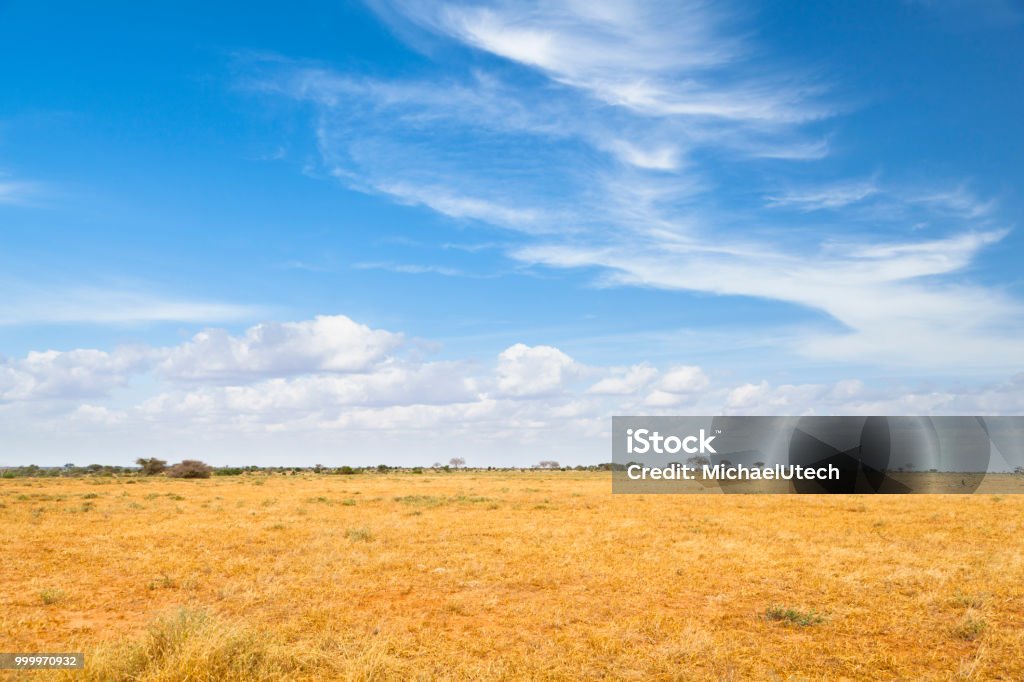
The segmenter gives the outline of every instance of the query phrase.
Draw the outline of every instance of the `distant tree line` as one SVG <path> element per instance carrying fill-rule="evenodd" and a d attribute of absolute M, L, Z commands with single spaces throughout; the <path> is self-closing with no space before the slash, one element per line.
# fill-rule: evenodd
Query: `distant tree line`
<path fill-rule="evenodd" d="M 454 458 L 446 466 L 436 462 L 432 467 L 413 466 L 404 467 L 381 464 L 374 466 L 356 467 L 345 465 L 334 467 L 317 464 L 311 467 L 261 467 L 253 465 L 241 467 L 215 467 L 198 460 L 187 459 L 175 464 L 156 458 L 138 458 L 135 466 L 123 466 L 92 464 L 84 466 L 69 464 L 62 466 L 47 466 L 31 465 L 11 467 L 0 467 L 0 478 L 46 477 L 115 476 L 164 476 L 174 478 L 209 478 L 213 476 L 235 476 L 255 473 L 293 475 L 308 473 L 331 475 L 347 475 L 395 473 L 422 474 L 428 471 L 435 473 L 448 473 L 466 468 L 466 460 L 460 457 Z M 552 460 L 543 460 L 531 467 L 480 467 L 478 471 L 520 471 L 543 470 L 580 471 L 604 471 L 625 470 L 625 465 L 605 463 L 591 465 L 563 466 Z"/>

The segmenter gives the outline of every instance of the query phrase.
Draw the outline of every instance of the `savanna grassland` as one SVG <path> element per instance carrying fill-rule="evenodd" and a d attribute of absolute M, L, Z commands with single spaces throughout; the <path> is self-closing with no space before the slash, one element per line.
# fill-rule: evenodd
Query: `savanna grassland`
<path fill-rule="evenodd" d="M 6 673 L 13 679 L 154 680 L 483 679 L 873 680 L 1024 679 L 1024 496 L 958 496 L 612 495 L 609 474 L 584 472 L 427 472 L 423 474 L 253 475 L 196 480 L 132 477 L 0 480 L 0 651 L 86 651 L 85 671 Z"/>

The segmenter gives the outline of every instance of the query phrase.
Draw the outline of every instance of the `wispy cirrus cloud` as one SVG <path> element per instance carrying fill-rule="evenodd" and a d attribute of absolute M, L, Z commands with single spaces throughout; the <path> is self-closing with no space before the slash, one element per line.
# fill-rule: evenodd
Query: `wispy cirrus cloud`
<path fill-rule="evenodd" d="M 539 70 L 557 82 L 585 92 L 604 103 L 654 117 L 683 116 L 771 124 L 783 124 L 820 118 L 830 113 L 822 106 L 809 106 L 806 99 L 818 89 L 806 83 L 787 83 L 784 79 L 761 76 L 754 79 L 727 68 L 752 58 L 751 45 L 729 33 L 729 24 L 735 20 L 723 6 L 700 2 L 632 2 L 616 3 L 538 2 L 428 5 L 400 0 L 395 3 L 404 17 L 478 49 Z"/>
<path fill-rule="evenodd" d="M 8 179 L 0 174 L 0 205 L 28 205 L 36 203 L 45 193 L 45 187 L 42 183 Z"/>
<path fill-rule="evenodd" d="M 172 296 L 146 290 L 138 285 L 46 285 L 20 280 L 4 279 L 2 283 L 6 294 L 0 302 L 0 326 L 67 324 L 128 325 L 167 322 L 224 322 L 256 319 L 267 312 L 262 306 L 249 305 Z"/>
<path fill-rule="evenodd" d="M 802 189 L 793 189 L 774 195 L 766 196 L 768 206 L 793 208 L 803 211 L 813 211 L 843 208 L 862 201 L 880 192 L 876 179 L 856 180 Z"/>
<path fill-rule="evenodd" d="M 442 51 L 444 76 L 413 81 L 368 78 L 319 66 L 275 61 L 252 65 L 259 90 L 310 105 L 318 150 L 327 171 L 350 187 L 430 209 L 454 219 L 501 227 L 517 234 L 505 253 L 529 265 L 598 271 L 595 283 L 771 299 L 817 312 L 829 323 L 791 342 L 790 349 L 805 358 L 894 367 L 954 368 L 963 373 L 1017 366 L 1024 358 L 1016 341 L 1024 320 L 1021 302 L 999 289 L 971 281 L 967 274 L 1007 233 L 996 199 L 980 198 L 962 182 L 912 188 L 883 182 L 879 174 L 828 174 L 829 180 L 809 181 L 804 165 L 829 158 L 830 120 L 846 111 L 837 87 L 819 74 L 776 60 L 758 45 L 736 7 L 701 2 L 592 4 L 572 1 L 423 4 L 396 0 L 376 5 L 388 20 L 450 42 L 474 55 L 470 64 Z"/>
<path fill-rule="evenodd" d="M 450 277 L 465 277 L 471 275 L 455 268 L 433 265 L 426 265 L 402 263 L 384 262 L 364 262 L 354 264 L 353 267 L 357 269 L 368 270 L 380 270 L 404 274 L 432 274 Z"/>

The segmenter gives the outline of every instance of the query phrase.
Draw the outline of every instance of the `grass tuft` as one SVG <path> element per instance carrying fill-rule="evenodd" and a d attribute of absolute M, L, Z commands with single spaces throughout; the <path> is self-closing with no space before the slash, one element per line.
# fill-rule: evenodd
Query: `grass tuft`
<path fill-rule="evenodd" d="M 987 620 L 968 613 L 952 630 L 954 638 L 966 641 L 974 641 L 980 638 L 988 628 Z"/>
<path fill-rule="evenodd" d="M 40 591 L 39 594 L 40 599 L 44 605 L 53 605 L 63 600 L 65 596 L 65 592 L 60 589 L 48 588 Z"/>
<path fill-rule="evenodd" d="M 770 621 L 782 622 L 801 626 L 805 627 L 819 624 L 825 621 L 824 616 L 812 610 L 808 611 L 802 611 L 797 609 L 775 605 L 770 605 L 765 612 L 765 618 Z"/>
<path fill-rule="evenodd" d="M 373 535 L 369 528 L 364 526 L 365 527 L 351 528 L 345 531 L 345 537 L 355 542 L 360 541 L 365 542 L 369 542 L 373 540 Z"/>
<path fill-rule="evenodd" d="M 221 680 L 228 682 L 247 680 L 257 681 L 286 679 L 300 667 L 296 656 L 273 647 L 266 633 L 226 625 L 209 616 L 205 611 L 182 609 L 176 615 L 156 621 L 141 640 L 128 641 L 87 654 L 88 665 L 84 671 L 76 671 L 75 679 L 98 680 L 144 680 L 158 682 L 177 680 Z"/>

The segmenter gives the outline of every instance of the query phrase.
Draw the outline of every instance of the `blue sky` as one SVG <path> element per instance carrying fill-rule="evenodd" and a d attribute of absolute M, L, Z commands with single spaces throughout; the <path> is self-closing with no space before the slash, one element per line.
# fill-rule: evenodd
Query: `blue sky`
<path fill-rule="evenodd" d="M 202 457 L 215 462 L 327 461 L 429 463 L 459 449 L 471 464 L 605 460 L 610 415 L 630 413 L 1016 413 L 1024 407 L 1021 240 L 1024 93 L 1024 5 L 1015 0 L 927 0 L 817 4 L 668 2 L 426 3 L 397 0 L 356 3 L 105 3 L 93 7 L 0 1 L 0 429 L 8 435 L 0 462 L 130 461 L 141 454 Z"/>

